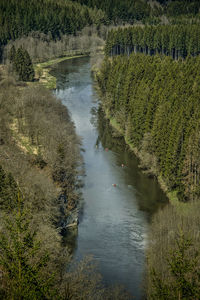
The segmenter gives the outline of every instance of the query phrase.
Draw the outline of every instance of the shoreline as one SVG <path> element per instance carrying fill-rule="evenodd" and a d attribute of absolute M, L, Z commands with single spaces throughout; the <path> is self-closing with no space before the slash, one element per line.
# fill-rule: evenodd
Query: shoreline
<path fill-rule="evenodd" d="M 143 173 L 155 176 L 156 180 L 157 180 L 160 187 L 166 195 L 168 199 L 170 204 L 175 208 L 176 208 L 178 213 L 182 215 L 188 214 L 187 213 L 190 206 L 190 202 L 186 203 L 179 201 L 177 195 L 177 191 L 175 190 L 170 191 L 165 182 L 161 176 L 162 175 L 158 175 L 151 171 L 151 170 L 147 165 L 147 171 Z M 106 119 L 109 120 L 111 127 L 112 127 L 123 137 L 131 152 L 133 152 L 136 156 L 141 162 L 142 164 L 143 160 L 142 157 L 140 153 L 127 139 L 124 134 L 124 131 L 121 129 L 119 124 L 115 118 L 111 117 L 107 111 L 102 106 L 105 116 Z M 140 165 L 140 169 L 142 169 Z"/>
<path fill-rule="evenodd" d="M 48 89 L 52 90 L 56 89 L 56 78 L 50 74 L 51 70 L 51 66 L 55 64 L 59 63 L 63 61 L 72 59 L 77 58 L 89 56 L 90 52 L 86 52 L 86 53 L 75 54 L 71 54 L 61 57 L 60 57 L 43 62 L 34 64 L 35 76 L 35 80 L 37 81 L 29 83 L 30 85 L 33 84 L 37 83 L 41 84 L 47 88 Z"/>

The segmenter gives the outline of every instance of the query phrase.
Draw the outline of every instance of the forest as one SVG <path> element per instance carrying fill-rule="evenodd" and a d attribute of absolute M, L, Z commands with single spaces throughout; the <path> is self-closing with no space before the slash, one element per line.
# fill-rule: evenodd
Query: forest
<path fill-rule="evenodd" d="M 200 154 L 199 133 L 200 120 L 199 111 L 199 72 L 200 62 L 198 46 L 199 42 L 199 29 L 197 25 L 160 25 L 156 26 L 141 26 L 113 29 L 109 32 L 105 48 L 105 58 L 99 71 L 95 74 L 101 99 L 102 108 L 111 125 L 115 128 L 134 152 L 140 159 L 140 166 L 145 173 L 156 177 L 167 194 L 171 203 L 154 215 L 151 221 L 147 254 L 147 283 L 146 290 L 148 299 L 198 299 L 200 292 L 199 272 L 200 262 L 199 247 L 200 243 L 198 230 L 200 222 L 199 215 L 200 167 L 199 158 Z"/>
<path fill-rule="evenodd" d="M 185 58 L 190 55 L 193 56 L 197 56 L 200 52 L 200 30 L 199 25 L 159 25 L 157 26 L 144 26 L 146 27 L 137 26 L 124 28 L 120 28 L 117 30 L 110 30 L 106 41 L 105 50 L 105 55 L 110 56 L 124 54 L 128 55 L 133 52 L 138 53 L 142 53 L 151 55 L 158 54 L 164 54 L 170 56 L 174 59 Z"/>
<path fill-rule="evenodd" d="M 198 0 L 184 0 L 180 1 L 174 0 L 170 1 L 166 0 L 151 1 L 135 0 L 136 1 L 129 0 L 125 1 L 121 0 L 116 0 L 108 1 L 104 0 L 100 1 L 96 0 L 74 0 L 74 2 L 79 2 L 80 4 L 84 4 L 92 8 L 96 7 L 104 11 L 109 20 L 117 24 L 120 22 L 126 22 L 130 24 L 136 21 L 140 21 L 143 23 L 150 23 L 157 24 L 161 22 L 163 15 L 167 16 L 171 22 L 175 22 L 183 21 L 180 16 L 190 18 L 195 18 L 199 16 L 199 12 L 200 4 Z"/>
<path fill-rule="evenodd" d="M 110 118 L 115 118 L 119 124 L 127 141 L 139 150 L 148 152 L 147 167 L 151 167 L 157 175 L 161 174 L 170 189 L 176 190 L 182 202 L 188 199 L 197 199 L 199 196 L 200 185 L 199 150 L 199 127 L 200 123 L 199 110 L 199 76 L 198 71 L 200 64 L 199 58 L 188 58 L 184 61 L 173 61 L 172 58 L 164 56 L 147 56 L 143 54 L 133 54 L 129 56 L 117 56 L 112 59 L 106 58 L 103 64 L 100 75 L 98 77 L 98 81 L 103 98 L 103 106 Z"/>
<path fill-rule="evenodd" d="M 2 46 L 6 45 L 9 40 L 14 40 L 23 36 L 27 36 L 31 32 L 37 31 L 46 34 L 50 34 L 52 40 L 59 39 L 62 34 L 74 34 L 88 25 L 104 23 L 107 21 L 105 15 L 101 10 L 91 9 L 85 6 L 81 6 L 80 4 L 69 1 L 61 0 L 55 2 L 51 0 L 41 0 L 37 1 L 33 0 L 29 1 L 25 0 L 20 1 L 14 0 L 8 2 L 7 0 L 2 0 L 0 3 L 0 47 L 2 52 Z"/>
<path fill-rule="evenodd" d="M 51 0 L 41 0 L 37 1 L 33 0 L 28 1 L 24 0 L 19 1 L 15 0 L 10 1 L 2 0 L 0 3 L 0 58 L 2 54 L 3 48 L 9 41 L 28 36 L 31 33 L 36 32 L 44 34 L 43 40 L 47 34 L 50 41 L 60 40 L 62 36 L 71 34 L 75 35 L 85 27 L 93 25 L 99 28 L 102 24 L 107 25 L 131 24 L 139 22 L 140 24 L 144 23 L 149 24 L 168 24 L 199 23 L 199 13 L 200 3 L 196 0 L 190 1 L 186 0 L 182 1 L 157 1 L 155 6 L 149 1 L 137 0 L 133 1 L 127 0 L 128 1 L 116 0 L 112 1 L 80 0 L 76 1 L 64 0 L 60 0 L 55 2 Z"/>
<path fill-rule="evenodd" d="M 148 299 L 198 299 L 200 292 L 199 230 L 200 162 L 200 138 L 199 134 L 200 122 L 199 102 L 200 34 L 200 2 L 196 0 L 172 1 L 114 0 L 110 1 L 84 0 L 71 1 L 65 0 L 54 1 L 50 0 L 0 0 L 0 60 L 8 65 L 0 65 L 0 230 L 0 298 L 5 299 L 129 299 L 129 295 L 119 288 L 106 288 L 91 259 L 87 258 L 65 272 L 71 261 L 70 248 L 64 246 L 60 232 L 69 225 L 78 223 L 78 213 L 81 196 L 79 190 L 82 184 L 78 177 L 82 172 L 82 161 L 80 153 L 81 143 L 75 132 L 75 128 L 68 111 L 52 93 L 36 83 L 32 61 L 37 62 L 64 55 L 66 51 L 95 52 L 98 47 L 102 48 L 106 39 L 105 58 L 99 71 L 96 76 L 102 101 L 102 108 L 108 120 L 115 122 L 126 142 L 139 157 L 141 166 L 144 172 L 157 178 L 172 202 L 152 217 L 147 254 L 147 285 L 146 290 Z M 115 27 L 108 32 L 109 27 Z"/>

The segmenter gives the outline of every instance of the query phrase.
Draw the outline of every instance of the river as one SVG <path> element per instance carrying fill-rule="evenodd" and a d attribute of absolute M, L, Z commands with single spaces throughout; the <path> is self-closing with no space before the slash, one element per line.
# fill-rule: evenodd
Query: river
<path fill-rule="evenodd" d="M 67 60 L 54 66 L 52 72 L 57 79 L 56 95 L 68 109 L 75 124 L 77 133 L 82 139 L 83 156 L 86 174 L 82 190 L 84 202 L 84 208 L 80 221 L 74 254 L 75 259 L 79 260 L 88 254 L 92 254 L 95 262 L 97 262 L 105 284 L 123 284 L 128 291 L 137 299 L 142 299 L 144 293 L 143 289 L 145 258 L 145 249 L 147 242 L 147 233 L 150 219 L 153 213 L 166 202 L 166 198 L 155 179 L 147 177 L 138 167 L 138 160 L 127 148 L 122 138 L 116 136 L 112 137 L 112 130 L 99 109 L 99 100 L 94 88 L 94 83 L 91 74 L 89 57 Z"/>

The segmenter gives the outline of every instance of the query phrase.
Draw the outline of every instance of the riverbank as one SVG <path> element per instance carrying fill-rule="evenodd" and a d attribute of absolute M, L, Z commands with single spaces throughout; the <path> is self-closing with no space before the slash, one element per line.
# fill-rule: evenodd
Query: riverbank
<path fill-rule="evenodd" d="M 58 63 L 62 62 L 66 60 L 83 57 L 87 56 L 91 53 L 87 52 L 84 52 L 86 53 L 80 53 L 72 55 L 68 55 L 61 57 L 53 59 L 40 63 L 38 63 L 34 65 L 35 75 L 35 82 L 38 82 L 44 86 L 48 89 L 56 89 L 56 78 L 50 74 L 51 68 L 48 68 L 51 66 Z"/>
<path fill-rule="evenodd" d="M 30 204 L 34 194 L 45 199 L 47 203 L 51 200 L 56 202 L 57 210 L 56 214 L 61 216 L 56 221 L 58 227 L 63 229 L 77 227 L 78 223 L 78 216 L 81 204 L 79 192 L 77 188 L 79 184 L 76 167 L 80 164 L 80 142 L 75 133 L 74 125 L 69 116 L 67 108 L 46 89 L 46 86 L 40 85 L 39 80 L 32 83 L 18 82 L 15 78 L 8 74 L 7 66 L 1 64 L 0 69 L 0 79 L 1 90 L 0 97 L 6 93 L 6 97 L 7 101 L 1 111 L 1 118 L 0 127 L 2 132 L 0 142 L 0 153 L 1 163 L 7 172 L 12 173 L 26 195 L 30 200 Z M 68 56 L 42 63 L 41 68 L 64 60 L 73 58 Z M 32 178 L 32 185 L 30 186 L 29 178 Z M 26 174 L 25 179 L 22 174 Z"/>
<path fill-rule="evenodd" d="M 110 123 L 110 124 L 118 133 L 118 134 L 124 138 L 125 142 L 129 147 L 129 148 L 139 159 L 141 163 L 140 167 L 146 170 L 143 172 L 151 176 L 155 176 L 161 188 L 165 193 L 168 198 L 170 203 L 177 211 L 180 215 L 187 215 L 187 213 L 189 213 L 191 207 L 190 203 L 186 203 L 182 202 L 179 201 L 177 195 L 177 191 L 170 191 L 166 183 L 160 175 L 152 170 L 151 167 L 145 164 L 145 161 L 142 153 L 136 148 L 134 146 L 127 138 L 124 131 L 120 126 L 116 119 L 110 116 L 107 110 L 103 109 L 105 114 L 106 119 L 108 119 Z M 144 153 L 147 154 L 148 156 L 148 153 Z"/>

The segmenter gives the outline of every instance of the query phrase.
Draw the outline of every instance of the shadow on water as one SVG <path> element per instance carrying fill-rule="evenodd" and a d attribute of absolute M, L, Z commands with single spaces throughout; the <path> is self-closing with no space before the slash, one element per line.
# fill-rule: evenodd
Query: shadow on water
<path fill-rule="evenodd" d="M 128 145 L 126 145 L 124 138 L 116 133 L 116 130 L 111 127 L 109 120 L 106 119 L 104 113 L 101 108 L 101 106 L 96 110 L 92 108 L 91 114 L 93 115 L 92 120 L 96 118 L 97 122 L 93 123 L 97 128 L 99 134 L 96 141 L 96 147 L 99 147 L 100 143 L 101 143 L 104 149 L 108 149 L 116 154 L 116 163 L 119 167 L 123 166 L 124 172 L 125 183 L 129 189 L 134 189 L 135 191 L 138 204 L 140 210 L 148 212 L 148 216 L 150 217 L 160 208 L 165 206 L 167 202 L 166 196 L 163 191 L 159 188 L 157 180 L 155 177 L 149 176 L 143 173 L 139 166 L 139 160 L 131 151 Z"/>

